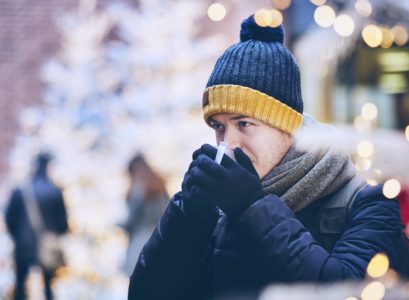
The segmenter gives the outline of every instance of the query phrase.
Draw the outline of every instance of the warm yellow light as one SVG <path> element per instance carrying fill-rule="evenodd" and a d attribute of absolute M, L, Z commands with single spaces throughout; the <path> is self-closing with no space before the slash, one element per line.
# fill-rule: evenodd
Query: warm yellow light
<path fill-rule="evenodd" d="M 359 142 L 357 148 L 357 153 L 362 157 L 366 158 L 370 157 L 373 153 L 374 151 L 374 147 L 372 143 L 369 141 L 366 140 Z"/>
<path fill-rule="evenodd" d="M 361 299 L 364 300 L 381 300 L 385 295 L 385 287 L 381 282 L 375 281 L 373 282 L 368 284 L 363 290 L 361 294 Z"/>
<path fill-rule="evenodd" d="M 273 9 L 272 11 L 271 9 L 272 20 L 269 25 L 271 27 L 277 27 L 281 25 L 283 21 L 283 16 L 281 12 L 275 9 Z"/>
<path fill-rule="evenodd" d="M 256 12 L 254 17 L 255 21 L 259 26 L 264 27 L 268 26 L 272 23 L 273 19 L 272 12 L 266 9 L 261 9 Z"/>
<path fill-rule="evenodd" d="M 291 4 L 291 0 L 273 0 L 273 6 L 276 8 L 280 10 L 284 10 L 288 8 Z"/>
<path fill-rule="evenodd" d="M 381 253 L 377 253 L 371 260 L 368 265 L 367 270 L 368 275 L 373 278 L 377 278 L 381 277 L 387 273 L 389 266 L 389 262 L 388 258 L 385 254 Z"/>
<path fill-rule="evenodd" d="M 373 186 L 378 185 L 382 178 L 382 172 L 378 169 L 374 169 L 372 174 L 370 176 L 366 181 L 369 185 Z"/>
<path fill-rule="evenodd" d="M 309 0 L 315 5 L 320 6 L 325 4 L 326 2 L 326 0 Z"/>
<path fill-rule="evenodd" d="M 372 120 L 376 118 L 378 113 L 378 110 L 375 104 L 369 102 L 364 104 L 361 110 L 362 117 L 367 120 Z"/>
<path fill-rule="evenodd" d="M 358 115 L 354 120 L 354 124 L 355 128 L 359 131 L 365 131 L 371 129 L 371 122 L 369 120 L 365 119 L 360 115 Z"/>
<path fill-rule="evenodd" d="M 355 26 L 353 19 L 349 16 L 344 14 L 345 15 L 340 15 L 335 19 L 334 26 L 335 31 L 341 36 L 344 37 L 350 36 L 353 33 Z"/>
<path fill-rule="evenodd" d="M 405 135 L 407 140 L 409 141 L 409 125 L 408 125 L 405 130 Z"/>
<path fill-rule="evenodd" d="M 213 21 L 217 22 L 222 20 L 225 18 L 226 14 L 226 9 L 223 4 L 219 3 L 214 3 L 210 5 L 207 12 L 208 13 L 208 17 Z"/>
<path fill-rule="evenodd" d="M 366 17 L 370 16 L 372 12 L 372 7 L 371 3 L 367 0 L 357 0 L 355 4 L 355 8 L 358 13 L 363 16 Z"/>
<path fill-rule="evenodd" d="M 384 28 L 381 28 L 382 35 L 382 39 L 381 46 L 383 48 L 390 48 L 392 45 L 394 41 L 394 37 L 391 31 L 387 28 L 383 27 Z"/>
<path fill-rule="evenodd" d="M 407 88 L 407 81 L 406 77 L 404 73 L 392 73 L 388 74 L 382 74 L 379 78 L 379 86 L 383 89 L 388 93 L 396 94 L 406 92 Z"/>
<path fill-rule="evenodd" d="M 375 186 L 379 184 L 379 182 L 375 179 L 371 178 L 368 178 L 366 181 L 368 185 L 373 186 Z"/>
<path fill-rule="evenodd" d="M 336 16 L 334 11 L 331 7 L 327 5 L 325 5 L 317 7 L 314 13 L 314 19 L 319 26 L 324 27 L 328 27 L 332 26 L 335 20 L 335 16 Z"/>
<path fill-rule="evenodd" d="M 358 157 L 354 163 L 356 169 L 360 172 L 364 172 L 368 171 L 371 167 L 372 165 L 372 161 L 369 159 L 361 157 Z"/>
<path fill-rule="evenodd" d="M 57 278 L 62 279 L 62 278 L 66 278 L 70 275 L 70 271 L 68 267 L 60 267 L 56 270 L 56 274 L 55 274 Z"/>
<path fill-rule="evenodd" d="M 392 199 L 398 196 L 401 190 L 401 186 L 400 182 L 396 179 L 390 179 L 386 181 L 383 186 L 383 193 L 386 198 L 391 199 Z"/>
<path fill-rule="evenodd" d="M 393 33 L 395 43 L 399 46 L 401 46 L 405 45 L 408 41 L 408 34 L 407 30 L 403 27 L 398 25 L 399 26 L 394 26 L 391 30 L 392 35 Z"/>
<path fill-rule="evenodd" d="M 367 179 L 366 181 L 368 185 L 373 186 L 375 186 L 379 183 L 374 179 Z"/>
<path fill-rule="evenodd" d="M 362 36 L 365 42 L 369 47 L 373 48 L 377 47 L 381 44 L 382 40 L 382 31 L 375 25 L 371 24 L 366 26 L 365 27 L 362 32 Z"/>
<path fill-rule="evenodd" d="M 399 51 L 382 52 L 384 53 L 379 54 L 378 60 L 381 65 L 381 67 L 385 73 L 403 73 L 407 71 L 409 71 L 409 52 L 405 51 L 401 51 L 397 50 Z"/>
<path fill-rule="evenodd" d="M 262 27 L 266 27 L 268 26 L 273 27 L 277 27 L 282 24 L 283 18 L 283 16 L 281 12 L 275 9 L 271 10 L 263 9 L 259 9 L 256 13 L 254 18 L 256 23 L 260 26 Z"/>

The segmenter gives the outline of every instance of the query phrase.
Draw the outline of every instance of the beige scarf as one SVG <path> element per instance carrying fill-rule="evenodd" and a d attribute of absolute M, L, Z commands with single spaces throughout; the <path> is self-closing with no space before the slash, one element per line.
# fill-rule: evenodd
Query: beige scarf
<path fill-rule="evenodd" d="M 355 169 L 347 155 L 338 153 L 332 148 L 323 150 L 319 153 L 301 152 L 292 147 L 283 158 L 279 165 L 269 172 L 262 180 L 262 184 L 263 190 L 267 193 L 274 194 L 278 196 L 295 212 L 299 211 L 304 208 L 317 199 L 327 196 L 336 191 L 352 178 L 356 175 Z M 319 123 L 309 115 L 304 114 L 303 122 L 303 126 L 326 126 Z"/>

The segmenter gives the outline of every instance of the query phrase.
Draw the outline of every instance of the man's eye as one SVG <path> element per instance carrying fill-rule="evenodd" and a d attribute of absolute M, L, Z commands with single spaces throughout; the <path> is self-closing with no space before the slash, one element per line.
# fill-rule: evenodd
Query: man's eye
<path fill-rule="evenodd" d="M 238 124 L 239 127 L 247 127 L 251 125 L 251 123 L 244 121 L 239 121 Z"/>
<path fill-rule="evenodd" d="M 224 128 L 223 125 L 216 123 L 211 123 L 210 125 L 213 129 L 217 131 L 221 131 L 225 129 Z"/>

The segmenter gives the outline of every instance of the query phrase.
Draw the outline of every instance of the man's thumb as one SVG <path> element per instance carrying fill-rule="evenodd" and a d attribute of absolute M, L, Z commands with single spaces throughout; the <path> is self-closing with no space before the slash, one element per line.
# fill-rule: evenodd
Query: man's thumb
<path fill-rule="evenodd" d="M 250 159 L 241 149 L 241 148 L 238 147 L 234 149 L 235 158 L 238 164 L 239 164 L 249 171 L 250 172 L 257 176 L 258 176 L 258 174 L 252 163 Z"/>

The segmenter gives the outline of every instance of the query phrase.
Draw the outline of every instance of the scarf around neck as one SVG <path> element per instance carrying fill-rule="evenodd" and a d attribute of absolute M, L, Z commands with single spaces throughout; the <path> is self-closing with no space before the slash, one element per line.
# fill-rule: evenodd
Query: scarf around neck
<path fill-rule="evenodd" d="M 355 169 L 350 160 L 348 155 L 339 152 L 332 148 L 327 149 L 323 149 L 319 152 L 302 152 L 292 146 L 279 164 L 270 171 L 261 181 L 264 192 L 268 194 L 274 194 L 281 198 L 286 205 L 296 213 L 316 200 L 329 195 L 336 191 L 356 175 Z M 330 127 L 319 123 L 311 116 L 304 114 L 302 127 L 316 128 L 332 130 Z"/>

